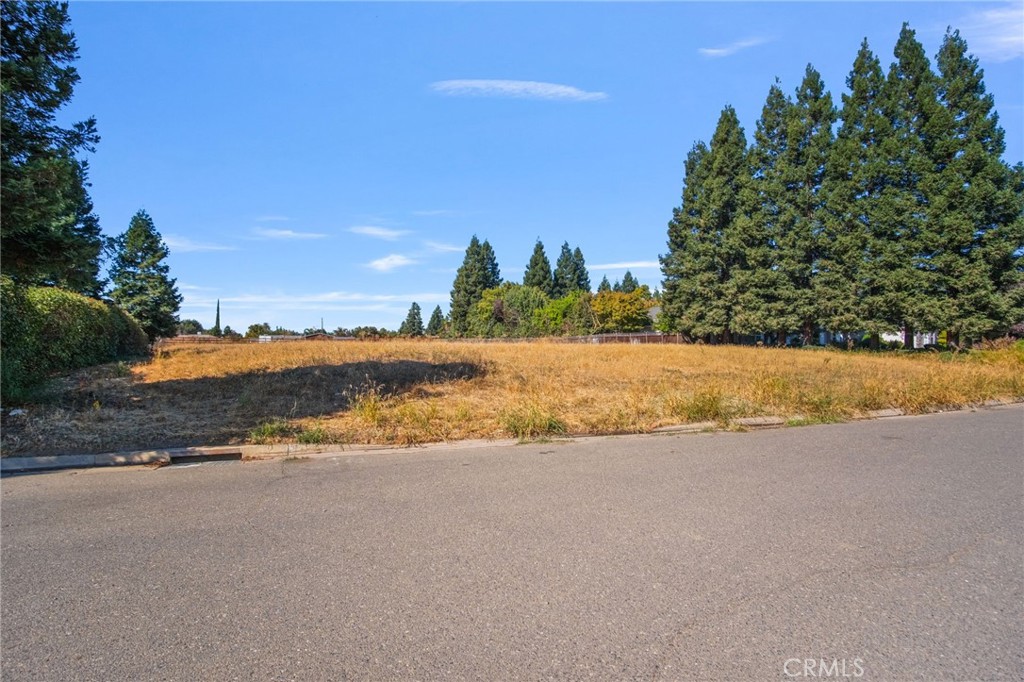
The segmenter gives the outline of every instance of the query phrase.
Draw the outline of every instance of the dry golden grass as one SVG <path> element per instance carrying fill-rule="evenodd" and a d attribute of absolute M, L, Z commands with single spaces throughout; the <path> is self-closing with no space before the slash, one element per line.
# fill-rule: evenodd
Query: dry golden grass
<path fill-rule="evenodd" d="M 52 403 L 31 407 L 27 416 L 6 419 L 3 437 L 4 455 L 91 452 L 204 444 L 277 442 L 411 444 L 463 439 L 647 432 L 659 426 L 709 420 L 724 423 L 739 416 L 778 415 L 802 422 L 840 421 L 874 409 L 897 407 L 911 413 L 1024 397 L 1024 354 L 1019 347 L 955 356 L 931 354 L 880 354 L 703 345 L 579 345 L 558 343 L 340 342 L 176 346 L 159 351 L 152 361 L 130 367 L 107 366 L 64 379 Z"/>

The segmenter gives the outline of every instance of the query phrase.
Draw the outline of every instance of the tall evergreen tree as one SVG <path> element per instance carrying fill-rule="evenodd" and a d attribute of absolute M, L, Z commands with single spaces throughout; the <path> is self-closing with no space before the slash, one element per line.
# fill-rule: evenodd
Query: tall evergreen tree
<path fill-rule="evenodd" d="M 938 95 L 947 117 L 935 117 L 945 128 L 931 131 L 935 139 L 932 149 L 934 172 L 925 189 L 935 227 L 933 234 L 934 296 L 942 302 L 938 324 L 948 330 L 948 340 L 955 344 L 981 338 L 987 334 L 1004 332 L 1010 326 L 1024 319 L 1024 307 L 1021 265 L 1021 248 L 1024 244 L 1024 208 L 1020 186 L 1014 181 L 1014 171 L 1001 159 L 1005 151 L 1004 133 L 998 122 L 992 95 L 986 92 L 983 72 L 958 31 L 947 31 L 937 57 L 939 76 Z"/>
<path fill-rule="evenodd" d="M 421 309 L 417 302 L 413 302 L 409 310 L 406 318 L 400 326 L 399 330 L 399 334 L 417 337 L 424 335 L 424 328 Z"/>
<path fill-rule="evenodd" d="M 871 223 L 871 234 L 877 256 L 873 276 L 878 289 L 873 297 L 877 322 L 892 328 L 904 328 L 905 346 L 912 347 L 914 328 L 934 329 L 939 320 L 941 304 L 934 295 L 932 247 L 936 244 L 925 188 L 931 181 L 935 142 L 941 138 L 942 110 L 937 99 L 937 81 L 922 46 L 908 25 L 904 23 L 894 50 L 896 60 L 891 66 L 882 93 L 883 106 L 892 125 L 892 134 L 880 141 L 880 151 L 887 162 L 886 183 Z"/>
<path fill-rule="evenodd" d="M 748 156 L 749 182 L 740 191 L 740 208 L 737 212 L 733 242 L 729 245 L 735 252 L 735 263 L 726 290 L 733 303 L 731 314 L 732 330 L 744 335 L 777 330 L 780 343 L 784 342 L 788 332 L 798 325 L 799 319 L 791 307 L 795 296 L 792 284 L 781 267 L 781 245 L 792 229 L 793 213 L 789 200 L 786 167 L 789 141 L 788 127 L 793 106 L 776 81 L 770 89 L 754 134 L 754 143 Z"/>
<path fill-rule="evenodd" d="M 734 304 L 734 288 L 731 281 L 741 252 L 737 223 L 742 211 L 741 194 L 750 182 L 745 135 L 733 108 L 729 105 L 723 109 L 709 148 L 699 143 L 688 155 L 682 207 L 675 211 L 669 226 L 669 252 L 661 261 L 665 277 L 663 316 L 669 327 L 686 333 L 727 343 L 732 341 L 732 315 Z"/>
<path fill-rule="evenodd" d="M 441 308 L 438 304 L 435 308 L 428 322 L 425 332 L 427 336 L 439 336 L 444 330 L 445 319 Z"/>
<path fill-rule="evenodd" d="M 581 249 L 577 246 L 573 251 L 573 259 L 576 276 L 576 285 L 574 290 L 591 293 L 591 284 L 588 270 L 587 270 L 584 257 Z"/>
<path fill-rule="evenodd" d="M 223 333 L 221 325 L 220 306 L 219 298 L 217 300 L 216 305 L 215 322 L 213 326 L 210 330 L 210 335 L 217 337 L 221 337 Z"/>
<path fill-rule="evenodd" d="M 874 219 L 882 193 L 887 183 L 887 162 L 882 153 L 881 143 L 891 134 L 891 126 L 881 98 L 885 80 L 879 61 L 864 39 L 846 82 L 849 92 L 842 95 L 841 124 L 827 161 L 823 190 L 826 206 L 815 291 L 819 321 L 827 330 L 845 333 L 847 337 L 860 330 L 868 331 L 877 345 L 878 333 L 892 329 L 884 320 L 884 302 L 877 279 L 881 256 L 872 233 Z"/>
<path fill-rule="evenodd" d="M 493 249 L 486 240 L 482 244 L 474 234 L 466 251 L 463 263 L 456 275 L 451 293 L 451 303 L 449 316 L 450 332 L 455 336 L 465 336 L 468 331 L 467 315 L 472 307 L 481 300 L 484 291 L 501 285 L 500 273 Z"/>
<path fill-rule="evenodd" d="M 550 263 L 546 255 L 542 242 L 538 239 L 524 275 L 523 282 L 524 286 L 532 286 L 541 290 L 549 297 L 554 293 L 554 281 Z"/>
<path fill-rule="evenodd" d="M 624 275 L 618 290 L 626 294 L 634 293 L 640 286 L 638 281 L 628 269 Z"/>
<path fill-rule="evenodd" d="M 74 34 L 69 30 L 68 3 L 11 1 L 0 3 L 0 29 L 2 33 L 2 113 L 0 127 L 0 232 L 3 242 L 2 272 L 25 284 L 59 285 L 84 294 L 98 296 L 103 286 L 98 274 L 103 242 L 87 189 L 88 165 L 77 155 L 92 151 L 99 140 L 93 117 L 64 128 L 57 124 L 57 112 L 69 102 L 80 77 L 73 65 L 79 56 Z"/>
<path fill-rule="evenodd" d="M 132 219 L 127 231 L 117 238 L 117 251 L 111 267 L 111 277 L 113 288 L 111 295 L 114 301 L 136 319 L 151 341 L 159 337 L 170 337 L 175 335 L 177 327 L 177 314 L 182 298 L 175 286 L 175 280 L 169 277 L 169 268 L 164 262 L 169 252 L 149 215 L 141 209 Z"/>
<path fill-rule="evenodd" d="M 602 293 L 612 291 L 612 286 L 608 280 L 607 276 L 604 276 L 599 284 L 597 289 L 597 293 Z"/>

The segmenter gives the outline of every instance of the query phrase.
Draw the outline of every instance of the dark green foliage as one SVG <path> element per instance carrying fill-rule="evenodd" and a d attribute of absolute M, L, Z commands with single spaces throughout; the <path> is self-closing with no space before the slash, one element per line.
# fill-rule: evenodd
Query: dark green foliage
<path fill-rule="evenodd" d="M 21 287 L 5 276 L 0 282 L 0 355 L 2 387 L 2 398 L 5 403 L 26 400 L 31 392 L 53 374 L 124 358 L 145 355 L 149 349 L 147 337 L 138 324 L 121 309 L 68 291 L 52 287 Z"/>
<path fill-rule="evenodd" d="M 438 304 L 435 308 L 427 324 L 425 332 L 427 336 L 438 336 L 443 333 L 445 325 L 445 318 L 440 306 Z"/>
<path fill-rule="evenodd" d="M 398 333 L 402 335 L 417 337 L 424 335 L 424 328 L 421 309 L 417 302 L 413 302 L 404 321 L 400 326 Z"/>
<path fill-rule="evenodd" d="M 463 263 L 457 272 L 451 293 L 451 302 L 449 318 L 449 330 L 452 335 L 458 337 L 465 336 L 468 331 L 468 313 L 481 299 L 485 291 L 499 286 L 501 282 L 500 273 L 495 255 L 491 246 L 486 240 L 482 244 L 474 234 L 466 251 Z"/>
<path fill-rule="evenodd" d="M 221 327 L 220 320 L 220 303 L 218 298 L 216 303 L 216 307 L 215 320 L 214 325 L 210 329 L 210 333 L 212 336 L 221 337 L 223 334 Z"/>
<path fill-rule="evenodd" d="M 638 280 L 632 275 L 631 271 L 627 270 L 623 277 L 621 284 L 617 283 L 618 287 L 614 290 L 622 293 L 629 294 L 637 290 L 640 286 Z"/>
<path fill-rule="evenodd" d="M 601 293 L 614 290 L 607 277 L 608 276 L 604 276 L 598 286 L 597 291 L 599 293 Z"/>
<path fill-rule="evenodd" d="M 8 1 L 0 4 L 2 16 L 2 89 L 2 127 L 0 131 L 0 232 L 3 242 L 2 271 L 19 283 L 54 285 L 97 297 L 104 286 L 97 275 L 103 246 L 99 225 L 86 189 L 88 166 L 76 154 L 92 151 L 99 139 L 93 118 L 63 128 L 56 123 L 57 112 L 69 102 L 80 76 L 72 65 L 78 56 L 74 36 L 68 29 L 67 3 Z"/>
<path fill-rule="evenodd" d="M 193 319 L 187 319 L 179 321 L 177 333 L 180 335 L 194 335 L 202 333 L 204 330 L 200 322 Z"/>
<path fill-rule="evenodd" d="M 553 275 L 554 283 L 552 297 L 561 298 L 574 291 L 580 291 L 589 292 L 591 287 L 589 277 L 582 252 L 578 247 L 571 251 L 566 241 L 562 246 Z"/>
<path fill-rule="evenodd" d="M 177 314 L 182 298 L 175 288 L 175 280 L 168 275 L 169 269 L 165 262 L 168 250 L 151 219 L 145 211 L 140 210 L 132 219 L 127 231 L 116 239 L 117 251 L 111 267 L 111 279 L 113 287 L 110 297 L 137 320 L 151 341 L 157 338 L 175 336 L 177 329 Z M 219 304 L 218 300 L 218 319 L 214 329 L 219 332 Z"/>
<path fill-rule="evenodd" d="M 545 252 L 542 242 L 538 240 L 524 274 L 523 282 L 524 286 L 532 286 L 541 290 L 549 297 L 553 295 L 555 285 L 550 264 Z"/>
<path fill-rule="evenodd" d="M 696 144 L 688 156 L 682 206 L 674 211 L 674 216 L 669 225 L 669 253 L 662 258 L 662 269 L 665 276 L 663 314 L 669 327 L 699 337 L 708 337 L 727 342 L 731 339 L 734 285 L 731 281 L 743 250 L 739 236 L 739 219 L 741 215 L 741 194 L 749 183 L 745 137 L 733 108 L 727 106 L 722 112 L 709 148 L 702 143 Z"/>
<path fill-rule="evenodd" d="M 597 326 L 591 306 L 592 297 L 585 291 L 575 291 L 563 298 L 551 300 L 543 309 L 534 312 L 534 316 L 537 333 L 541 335 L 567 336 L 577 336 L 590 334 L 594 332 Z"/>

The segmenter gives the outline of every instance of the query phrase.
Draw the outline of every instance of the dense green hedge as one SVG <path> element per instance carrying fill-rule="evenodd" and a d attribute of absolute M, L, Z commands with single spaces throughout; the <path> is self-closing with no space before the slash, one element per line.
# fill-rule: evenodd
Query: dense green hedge
<path fill-rule="evenodd" d="M 120 358 L 143 355 L 148 351 L 148 341 L 144 332 L 134 320 L 117 307 L 60 289 L 47 287 L 20 287 L 5 277 L 0 279 L 0 387 L 0 396 L 5 404 L 25 399 L 30 391 L 55 373 L 108 362 Z"/>

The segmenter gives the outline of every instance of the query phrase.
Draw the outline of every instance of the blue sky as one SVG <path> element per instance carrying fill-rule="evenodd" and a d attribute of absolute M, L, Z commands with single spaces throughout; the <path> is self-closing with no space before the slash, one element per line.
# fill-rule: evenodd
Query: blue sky
<path fill-rule="evenodd" d="M 820 71 L 837 104 L 860 42 L 865 36 L 887 69 L 902 22 L 909 21 L 932 59 L 948 24 L 960 29 L 983 68 L 1008 138 L 1007 161 L 1024 161 L 1024 2 L 1006 3 L 770 2 L 748 3 L 124 3 L 72 2 L 70 13 L 79 44 L 81 82 L 66 113 L 69 120 L 95 115 L 102 140 L 91 160 L 92 198 L 106 234 L 120 234 L 140 207 L 149 212 L 171 249 L 169 264 L 185 299 L 179 315 L 211 325 L 219 298 L 223 323 L 243 332 L 254 321 L 294 328 L 370 325 L 397 328 L 414 300 L 429 314 L 436 304 L 447 310 L 452 279 L 473 233 L 492 242 L 505 280 L 520 280 L 538 237 L 553 263 L 564 240 L 582 249 L 595 287 L 605 274 L 613 281 L 630 269 L 642 283 L 659 286 L 658 255 L 665 250 L 667 220 L 680 200 L 683 160 L 696 139 L 709 139 L 723 105 L 734 105 L 750 139 L 772 80 L 794 93 L 808 62 Z"/>

